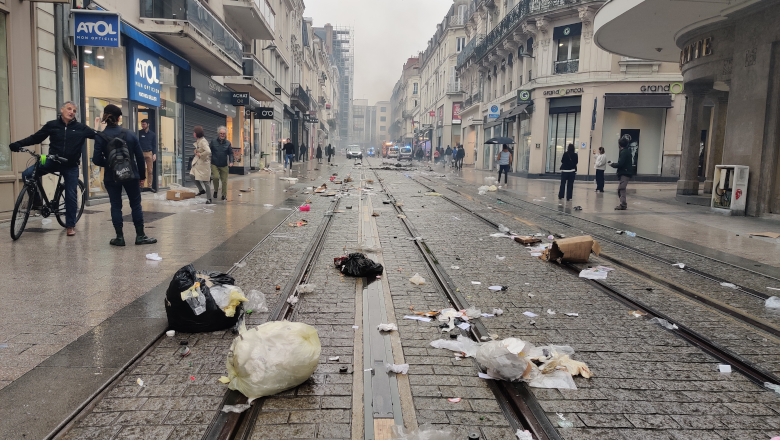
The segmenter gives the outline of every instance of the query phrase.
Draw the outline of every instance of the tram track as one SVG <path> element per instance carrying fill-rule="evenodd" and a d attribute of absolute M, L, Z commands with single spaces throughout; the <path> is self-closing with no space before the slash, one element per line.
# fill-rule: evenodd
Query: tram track
<path fill-rule="evenodd" d="M 666 320 L 673 328 L 667 330 L 720 361 L 731 366 L 749 380 L 762 387 L 766 384 L 780 385 L 780 378 L 747 360 L 742 356 L 704 336 L 657 309 L 634 298 L 628 294 L 602 280 L 583 280 L 617 301 L 634 310 L 642 311 L 648 319 L 657 318 Z M 678 292 L 709 307 L 733 317 L 751 325 L 755 322 L 768 327 L 767 331 L 773 335 L 777 335 L 777 328 L 763 322 L 759 319 L 735 310 L 723 310 L 722 304 L 710 305 L 707 301 L 703 301 L 702 295 L 689 292 Z M 499 224 L 464 205 L 442 194 L 440 197 L 461 210 L 468 213 L 494 229 L 498 229 Z M 566 271 L 574 276 L 578 276 L 581 268 L 571 263 L 562 264 Z M 408 178 L 431 192 L 435 193 L 436 189 L 412 177 Z M 689 290 L 670 282 L 666 287 L 675 291 L 679 288 Z M 633 271 L 638 277 L 650 279 L 640 272 Z M 632 271 L 632 266 L 626 265 L 624 269 Z M 514 214 L 495 210 L 510 216 Z M 542 216 L 549 219 L 562 223 L 553 218 Z M 609 261 L 620 261 L 614 258 Z M 401 219 L 406 223 L 409 219 Z"/>

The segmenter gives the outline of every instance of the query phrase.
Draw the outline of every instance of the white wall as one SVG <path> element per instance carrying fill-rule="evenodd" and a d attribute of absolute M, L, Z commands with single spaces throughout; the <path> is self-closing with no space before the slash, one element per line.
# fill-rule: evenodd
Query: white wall
<path fill-rule="evenodd" d="M 649 109 L 607 109 L 604 113 L 602 146 L 606 149 L 607 159 L 617 163 L 619 152 L 617 141 L 620 136 L 621 129 L 640 129 L 639 143 L 638 174 L 651 175 L 660 175 L 666 113 L 666 109 L 660 108 L 651 108 Z M 615 173 L 615 168 L 607 167 L 607 173 Z"/>

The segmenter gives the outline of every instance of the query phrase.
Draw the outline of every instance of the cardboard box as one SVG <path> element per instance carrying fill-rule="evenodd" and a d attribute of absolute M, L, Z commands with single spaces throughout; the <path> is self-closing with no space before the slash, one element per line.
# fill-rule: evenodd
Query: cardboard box
<path fill-rule="evenodd" d="M 553 260 L 559 263 L 564 262 L 584 263 L 588 262 L 590 253 L 593 252 L 598 256 L 601 250 L 600 245 L 590 236 L 580 236 L 555 240 L 550 249 L 546 250 L 540 258 L 544 259 L 548 261 Z"/>
<path fill-rule="evenodd" d="M 166 199 L 169 200 L 179 201 L 188 199 L 196 197 L 196 193 L 191 192 L 182 190 L 168 190 L 166 194 Z"/>
<path fill-rule="evenodd" d="M 539 243 L 541 242 L 541 239 L 531 236 L 518 236 L 514 237 L 515 241 L 524 245 L 529 245 Z"/>

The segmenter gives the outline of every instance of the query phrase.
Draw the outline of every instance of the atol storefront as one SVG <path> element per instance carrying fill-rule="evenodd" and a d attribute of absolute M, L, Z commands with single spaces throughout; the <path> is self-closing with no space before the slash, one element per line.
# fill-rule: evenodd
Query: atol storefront
<path fill-rule="evenodd" d="M 103 110 L 108 104 L 114 104 L 123 109 L 122 127 L 156 141 L 156 159 L 153 164 L 152 189 L 164 188 L 176 183 L 182 183 L 183 125 L 179 87 L 181 74 L 191 69 L 188 62 L 121 20 L 117 14 L 99 11 L 75 11 L 74 16 L 75 41 L 82 55 L 81 74 L 84 79 L 81 108 L 84 108 L 84 123 L 97 130 L 102 130 L 106 126 L 100 122 Z M 94 202 L 107 196 L 103 183 L 103 169 L 92 164 L 90 160 L 94 150 L 94 141 L 88 140 L 87 145 L 87 155 L 82 162 L 90 199 Z M 148 132 L 141 133 L 143 120 L 148 123 Z"/>

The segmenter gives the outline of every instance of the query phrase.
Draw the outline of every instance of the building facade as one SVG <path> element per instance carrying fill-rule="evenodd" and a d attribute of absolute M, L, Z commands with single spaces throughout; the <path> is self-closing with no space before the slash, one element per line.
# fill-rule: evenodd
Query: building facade
<path fill-rule="evenodd" d="M 652 180 L 675 179 L 679 173 L 684 105 L 679 67 L 675 64 L 613 55 L 597 47 L 593 41 L 593 17 L 604 0 L 554 0 L 542 2 L 531 0 L 473 0 L 467 3 L 466 24 L 467 43 L 457 58 L 457 71 L 463 92 L 463 102 L 459 115 L 462 122 L 462 138 L 469 158 L 480 169 L 496 169 L 495 158 L 501 146 L 484 144 L 489 138 L 503 136 L 515 141 L 513 171 L 533 177 L 553 177 L 559 172 L 562 153 L 568 144 L 574 144 L 579 155 L 578 176 L 593 174 L 592 158 L 603 145 L 609 160 L 617 161 L 618 152 L 617 141 L 623 135 L 630 134 L 639 177 Z M 614 174 L 614 170 L 608 168 L 607 175 Z"/>
<path fill-rule="evenodd" d="M 681 195 L 696 195 L 701 191 L 735 199 L 746 197 L 746 214 L 753 216 L 780 213 L 780 122 L 777 116 L 780 109 L 780 67 L 780 32 L 776 24 L 780 18 L 780 4 L 771 0 L 735 0 L 728 2 L 714 2 L 665 8 L 659 1 L 609 2 L 595 17 L 595 41 L 598 46 L 623 55 L 677 63 L 682 71 L 686 100 L 686 115 L 677 192 Z M 747 191 L 724 191 L 729 182 L 715 178 L 716 165 L 735 165 L 748 166 Z M 622 38 L 628 28 L 643 38 Z M 652 23 L 641 18 L 652 15 L 655 19 Z"/>
<path fill-rule="evenodd" d="M 0 219 L 9 217 L 21 185 L 20 176 L 30 157 L 24 154 L 11 154 L 7 144 L 30 135 L 46 122 L 57 117 L 61 103 L 70 99 L 78 104 L 77 119 L 101 131 L 100 117 L 105 106 L 112 103 L 123 108 L 123 127 L 136 131 L 145 119 L 158 137 L 158 153 L 153 178 L 155 189 L 191 183 L 188 173 L 192 158 L 193 126 L 202 125 L 209 139 L 216 137 L 217 127 L 225 125 L 235 153 L 233 173 L 245 173 L 250 169 L 263 167 L 276 158 L 281 140 L 295 137 L 310 147 L 329 139 L 330 125 L 324 122 L 338 114 L 339 77 L 323 39 L 314 35 L 311 19 L 303 20 L 304 3 L 300 0 L 214 1 L 187 0 L 172 6 L 159 0 L 102 0 L 84 3 L 84 9 L 71 11 L 67 4 L 0 2 Z M 86 141 L 80 166 L 88 204 L 106 201 L 101 169 L 90 164 L 94 141 Z M 91 35 L 95 27 L 76 27 L 74 21 L 94 24 L 100 21 L 110 23 L 108 37 Z M 301 94 L 295 93 L 306 90 L 306 113 L 300 111 Z M 46 153 L 47 144 L 35 147 Z"/>
<path fill-rule="evenodd" d="M 420 90 L 421 83 L 419 57 L 412 57 L 407 60 L 403 67 L 401 76 L 394 86 L 390 102 L 390 114 L 388 132 L 388 142 L 406 145 L 423 144 L 430 141 L 427 137 L 429 132 L 424 130 L 420 123 L 421 95 Z"/>

